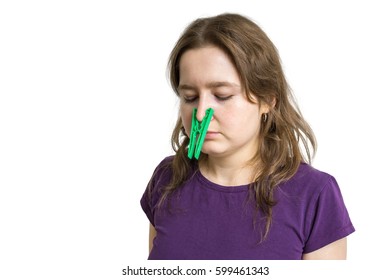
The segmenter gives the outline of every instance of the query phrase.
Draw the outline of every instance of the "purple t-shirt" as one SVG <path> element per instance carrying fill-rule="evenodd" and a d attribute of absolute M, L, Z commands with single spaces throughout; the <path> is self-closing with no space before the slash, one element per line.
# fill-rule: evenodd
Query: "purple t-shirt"
<path fill-rule="evenodd" d="M 278 203 L 273 208 L 272 224 L 267 238 L 261 243 L 261 226 L 254 224 L 254 215 L 258 216 L 255 211 L 253 198 L 249 196 L 249 185 L 229 187 L 216 184 L 205 178 L 195 165 L 191 177 L 169 201 L 169 207 L 156 208 L 163 187 L 170 181 L 171 171 L 169 164 L 173 157 L 168 157 L 159 164 L 154 173 L 147 189 L 141 199 L 141 205 L 151 223 L 156 229 L 157 233 L 149 259 L 170 260 L 221 260 L 225 259 L 247 260 L 252 259 L 279 260 L 302 259 L 302 254 L 311 252 L 346 236 L 355 231 L 350 219 L 336 180 L 330 175 L 317 170 L 309 165 L 302 163 L 297 172 L 292 178 L 275 189 L 274 197 Z"/>

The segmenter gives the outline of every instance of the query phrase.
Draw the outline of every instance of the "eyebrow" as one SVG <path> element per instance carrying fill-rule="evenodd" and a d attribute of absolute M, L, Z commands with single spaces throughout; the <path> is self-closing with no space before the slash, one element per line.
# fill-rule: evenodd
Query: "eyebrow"
<path fill-rule="evenodd" d="M 214 81 L 216 82 L 211 82 L 206 84 L 206 87 L 209 88 L 229 87 L 240 87 L 238 84 L 225 81 Z M 186 84 L 181 84 L 178 86 L 178 90 L 195 90 L 196 88 L 196 87 Z"/>

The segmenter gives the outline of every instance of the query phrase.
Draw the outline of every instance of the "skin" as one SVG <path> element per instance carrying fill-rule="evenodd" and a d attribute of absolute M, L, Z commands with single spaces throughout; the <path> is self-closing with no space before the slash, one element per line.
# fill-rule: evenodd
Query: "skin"
<path fill-rule="evenodd" d="M 256 153 L 259 145 L 259 136 L 262 114 L 270 112 L 268 105 L 250 102 L 247 98 L 242 88 L 240 78 L 234 65 L 226 54 L 214 45 L 201 48 L 187 50 L 182 56 L 179 64 L 180 74 L 180 81 L 178 89 L 180 97 L 180 115 L 187 135 L 190 135 L 193 108 L 198 108 L 197 118 L 200 122 L 205 114 L 206 109 L 213 108 L 214 112 L 205 141 L 202 147 L 202 152 L 208 155 L 207 160 L 199 162 L 200 171 L 209 180 L 227 187 L 248 184 L 253 180 L 254 171 L 248 163 Z M 301 259 L 346 259 L 346 237 L 328 245 L 316 251 L 303 255 Z M 153 240 L 157 234 L 155 228 L 150 224 L 149 251 L 153 246 Z"/>
<path fill-rule="evenodd" d="M 149 253 L 150 253 L 153 247 L 153 241 L 157 234 L 157 233 L 153 225 L 151 224 L 150 223 L 149 232 Z"/>

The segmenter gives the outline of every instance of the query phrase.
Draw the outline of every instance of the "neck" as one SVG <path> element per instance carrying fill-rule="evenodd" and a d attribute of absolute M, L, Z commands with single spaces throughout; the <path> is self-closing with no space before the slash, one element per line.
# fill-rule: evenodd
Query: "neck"
<path fill-rule="evenodd" d="M 217 184 L 227 186 L 233 186 L 244 185 L 249 184 L 253 182 L 254 172 L 253 166 L 246 160 L 219 158 L 208 157 L 199 163 L 199 167 L 202 174 L 204 176 L 209 180 Z"/>

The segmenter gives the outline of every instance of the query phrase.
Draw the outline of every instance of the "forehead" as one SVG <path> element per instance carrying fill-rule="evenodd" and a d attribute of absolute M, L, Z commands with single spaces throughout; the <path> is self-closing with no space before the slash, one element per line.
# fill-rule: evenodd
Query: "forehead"
<path fill-rule="evenodd" d="M 219 48 L 212 46 L 211 46 L 188 50 L 183 53 L 179 63 L 179 73 L 180 79 L 179 84 L 197 83 L 224 82 L 232 83 L 240 85 L 240 79 L 236 68 L 227 54 Z"/>

